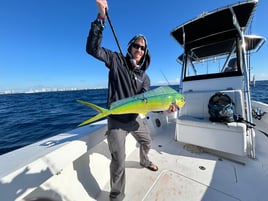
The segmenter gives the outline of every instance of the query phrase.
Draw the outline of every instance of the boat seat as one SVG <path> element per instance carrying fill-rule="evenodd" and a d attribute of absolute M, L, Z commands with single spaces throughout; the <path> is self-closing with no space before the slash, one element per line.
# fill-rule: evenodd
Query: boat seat
<path fill-rule="evenodd" d="M 246 140 L 246 130 L 247 128 L 245 124 L 240 122 L 223 123 L 221 122 L 212 122 L 209 120 L 208 105 L 209 100 L 212 95 L 220 91 L 190 91 L 188 92 L 183 92 L 186 102 L 184 106 L 181 110 L 178 117 L 176 125 L 176 130 L 175 139 L 181 142 L 187 143 L 220 151 L 233 154 L 242 156 L 246 155 L 246 149 L 247 145 Z M 234 113 L 245 117 L 244 107 L 241 90 L 219 90 L 222 92 L 230 96 L 234 104 Z"/>

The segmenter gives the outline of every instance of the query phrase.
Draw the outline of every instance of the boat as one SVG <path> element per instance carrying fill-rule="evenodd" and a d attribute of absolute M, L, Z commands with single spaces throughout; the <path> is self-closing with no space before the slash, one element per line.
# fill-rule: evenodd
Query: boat
<path fill-rule="evenodd" d="M 252 20 L 258 4 L 257 0 L 247 0 L 204 13 L 193 19 L 176 27 L 171 31 L 170 36 L 183 48 L 183 53 L 176 58 L 182 70 L 179 92 L 185 96 L 185 105 L 177 112 L 156 111 L 147 113 L 143 117 L 151 131 L 152 145 L 149 155 L 150 159 L 158 164 L 159 170 L 154 172 L 140 166 L 139 161 L 139 151 L 135 139 L 129 134 L 126 140 L 126 178 L 125 201 L 150 201 L 155 200 L 162 201 L 166 200 L 171 201 L 262 201 L 267 200 L 268 184 L 268 119 L 267 115 L 268 105 L 251 99 L 248 61 L 248 51 L 257 50 L 262 46 L 266 39 L 261 36 L 246 34 L 247 27 Z M 104 119 L 67 132 L 48 138 L 0 156 L 1 165 L 0 172 L 0 190 L 1 200 L 7 201 L 36 200 L 43 198 L 59 201 L 74 201 L 109 200 L 109 173 L 110 155 L 105 134 L 108 122 Z M 212 122 L 209 118 L 208 107 L 209 99 L 217 92 L 225 93 L 233 100 L 233 112 L 238 115 L 240 119 L 230 122 Z M 228 62 L 231 58 L 236 58 L 238 70 L 230 72 L 224 72 Z"/>

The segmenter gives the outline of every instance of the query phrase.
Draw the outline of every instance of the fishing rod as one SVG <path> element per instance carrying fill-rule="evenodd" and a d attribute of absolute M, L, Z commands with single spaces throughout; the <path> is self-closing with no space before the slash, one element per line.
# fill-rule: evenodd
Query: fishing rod
<path fill-rule="evenodd" d="M 118 39 L 113 26 L 110 19 L 107 8 L 105 9 L 107 20 L 108 18 L 108 22 L 111 28 L 113 34 L 118 47 L 121 54 L 123 55 L 122 50 L 119 43 Z"/>
<path fill-rule="evenodd" d="M 160 70 L 162 74 L 168 85 L 170 85 L 170 83 L 165 75 L 162 70 Z"/>
<path fill-rule="evenodd" d="M 108 20 L 109 24 L 115 39 L 117 45 L 121 55 L 123 56 L 123 61 L 125 65 L 126 66 L 130 76 L 135 78 L 135 80 L 132 79 L 131 78 L 131 83 L 136 93 L 137 91 L 136 81 L 135 83 L 136 78 L 135 77 L 135 76 L 132 71 L 130 71 L 125 57 L 124 56 L 121 48 L 116 34 L 113 26 L 108 13 L 107 8 L 105 10 L 106 16 Z"/>

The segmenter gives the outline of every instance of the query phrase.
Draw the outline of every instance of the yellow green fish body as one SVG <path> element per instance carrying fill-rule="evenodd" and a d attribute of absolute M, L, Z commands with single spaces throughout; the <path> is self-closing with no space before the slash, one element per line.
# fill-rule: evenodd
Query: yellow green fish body
<path fill-rule="evenodd" d="M 170 87 L 166 86 L 162 86 L 155 89 L 127 98 L 116 101 L 111 104 L 110 109 L 106 109 L 85 101 L 77 100 L 77 101 L 90 107 L 94 109 L 100 113 L 97 115 L 83 122 L 78 126 L 80 126 L 88 124 L 105 117 L 112 114 L 132 114 L 130 113 L 139 114 L 145 114 L 151 111 L 163 111 L 167 110 L 172 103 L 177 105 L 180 109 L 185 104 L 184 96 L 175 90 Z"/>

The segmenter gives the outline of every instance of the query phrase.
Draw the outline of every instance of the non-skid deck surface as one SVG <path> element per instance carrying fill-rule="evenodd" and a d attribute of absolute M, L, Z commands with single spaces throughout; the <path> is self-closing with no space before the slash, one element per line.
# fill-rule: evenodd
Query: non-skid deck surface
<path fill-rule="evenodd" d="M 226 193 L 220 189 L 225 189 L 221 186 L 228 184 L 225 188 L 229 191 L 232 191 L 232 185 L 235 185 L 237 180 L 234 168 L 231 161 L 223 161 L 218 159 L 220 158 L 202 152 L 202 149 L 185 148 L 183 144 L 174 141 L 173 133 L 165 131 L 165 133 L 160 133 L 152 136 L 153 141 L 152 148 L 149 154 L 151 161 L 158 165 L 159 169 L 156 173 L 140 166 L 139 163 L 139 151 L 138 147 L 132 152 L 126 160 L 126 196 L 124 200 L 129 201 L 154 200 L 161 201 L 168 200 L 166 201 L 193 200 L 195 201 L 202 200 L 234 201 L 239 199 L 231 194 Z M 97 200 L 109 200 L 109 183 L 107 185 L 100 195 Z"/>

